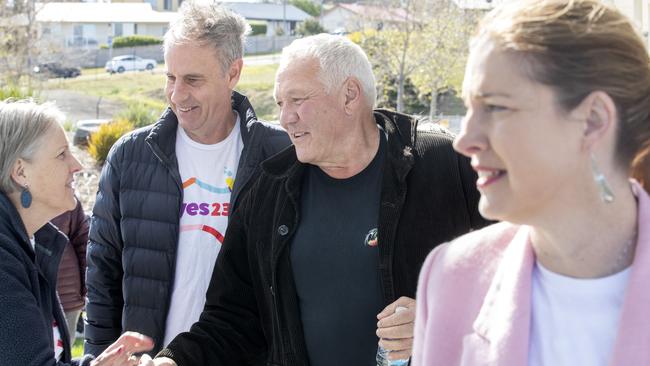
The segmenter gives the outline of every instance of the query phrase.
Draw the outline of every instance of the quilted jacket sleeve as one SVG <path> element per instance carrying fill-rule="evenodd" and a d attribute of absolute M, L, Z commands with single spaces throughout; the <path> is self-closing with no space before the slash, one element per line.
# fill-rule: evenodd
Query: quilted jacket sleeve
<path fill-rule="evenodd" d="M 118 170 L 114 164 L 115 152 L 115 146 L 102 171 L 99 184 L 99 188 L 91 222 L 87 252 L 87 270 L 86 281 L 87 291 L 85 335 L 85 353 L 97 356 L 111 344 L 118 339 L 121 333 L 121 322 L 123 307 L 122 280 L 123 276 L 122 261 L 122 251 L 123 245 L 121 237 L 119 198 L 120 182 Z"/>

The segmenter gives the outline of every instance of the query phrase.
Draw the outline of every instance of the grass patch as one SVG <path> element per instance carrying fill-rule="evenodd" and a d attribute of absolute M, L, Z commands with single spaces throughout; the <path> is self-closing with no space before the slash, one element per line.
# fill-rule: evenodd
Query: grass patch
<path fill-rule="evenodd" d="M 163 74 L 147 72 L 129 72 L 121 74 L 115 74 L 111 75 L 106 73 L 93 77 L 69 79 L 56 83 L 49 83 L 45 86 L 54 89 L 65 89 L 82 91 L 86 94 L 103 97 L 109 99 L 120 101 L 126 104 L 131 101 L 136 100 L 143 102 L 147 102 L 156 103 L 155 99 L 148 96 L 148 92 L 154 90 L 163 90 L 165 83 L 165 77 Z M 157 102 L 164 102 L 164 100 L 158 100 Z"/>
<path fill-rule="evenodd" d="M 157 72 L 128 72 L 110 75 L 101 68 L 85 69 L 81 73 L 87 77 L 71 79 L 58 79 L 54 82 L 48 82 L 43 85 L 45 89 L 64 89 L 82 91 L 87 94 L 121 102 L 128 105 L 135 101 L 150 106 L 158 107 L 166 105 L 164 90 L 166 78 L 165 74 Z M 276 120 L 278 112 L 273 97 L 273 84 L 278 64 L 262 65 L 245 66 L 236 90 L 248 96 L 259 117 L 266 120 Z"/>

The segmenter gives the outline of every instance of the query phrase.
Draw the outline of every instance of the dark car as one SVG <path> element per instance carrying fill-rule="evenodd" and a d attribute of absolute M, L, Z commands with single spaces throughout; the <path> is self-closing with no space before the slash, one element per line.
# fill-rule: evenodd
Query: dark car
<path fill-rule="evenodd" d="M 47 75 L 51 77 L 72 78 L 79 76 L 81 73 L 81 69 L 77 67 L 68 67 L 62 66 L 60 63 L 53 62 L 47 63 L 40 64 L 34 68 L 34 72 L 37 73 Z"/>

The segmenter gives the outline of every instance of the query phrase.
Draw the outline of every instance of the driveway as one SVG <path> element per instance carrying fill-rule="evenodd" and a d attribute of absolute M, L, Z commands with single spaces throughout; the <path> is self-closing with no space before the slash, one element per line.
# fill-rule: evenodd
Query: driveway
<path fill-rule="evenodd" d="M 43 90 L 40 95 L 41 100 L 55 102 L 58 107 L 64 112 L 68 120 L 75 122 L 82 119 L 110 118 L 115 114 L 119 112 L 126 107 L 125 104 L 116 101 L 89 95 L 75 91 L 59 89 Z"/>

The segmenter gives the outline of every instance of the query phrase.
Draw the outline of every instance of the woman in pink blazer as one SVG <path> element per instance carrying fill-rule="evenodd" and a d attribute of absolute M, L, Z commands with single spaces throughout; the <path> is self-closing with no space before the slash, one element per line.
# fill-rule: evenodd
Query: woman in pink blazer
<path fill-rule="evenodd" d="M 650 61 L 644 44 L 628 20 L 617 11 L 596 0 L 539 0 L 510 2 L 487 15 L 471 45 L 462 95 L 468 108 L 462 131 L 455 142 L 456 150 L 471 158 L 473 168 L 478 172 L 477 186 L 481 193 L 480 210 L 486 218 L 504 221 L 434 249 L 423 266 L 419 282 L 413 361 L 414 365 L 465 366 L 495 365 L 504 366 L 621 366 L 650 365 L 650 199 L 640 185 L 629 178 L 630 164 L 650 136 Z"/>

